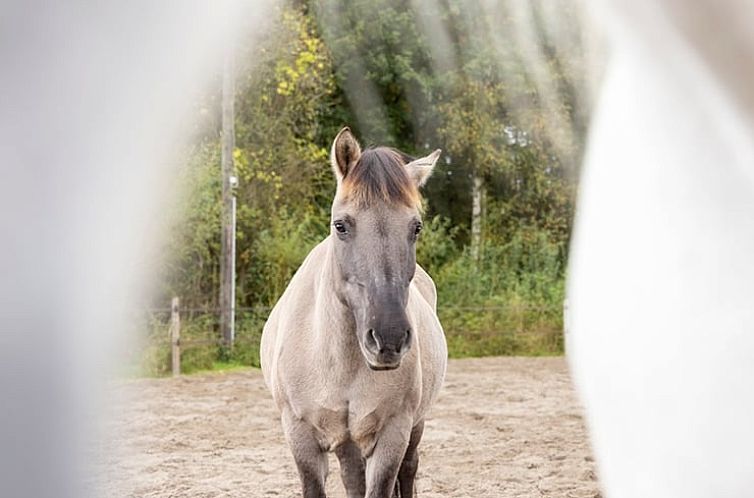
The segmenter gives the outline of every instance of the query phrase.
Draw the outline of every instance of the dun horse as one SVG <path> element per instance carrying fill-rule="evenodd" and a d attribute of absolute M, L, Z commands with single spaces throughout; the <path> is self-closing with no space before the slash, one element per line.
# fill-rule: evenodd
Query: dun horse
<path fill-rule="evenodd" d="M 423 431 L 425 416 L 439 393 L 446 369 L 447 351 L 444 334 L 436 314 L 436 294 L 433 281 L 415 261 L 415 244 L 422 228 L 419 189 L 429 177 L 441 151 L 413 161 L 398 151 L 384 147 L 362 150 L 348 128 L 342 129 L 334 140 L 330 158 L 337 181 L 337 191 L 332 207 L 331 234 L 308 255 L 273 310 L 265 326 L 261 343 L 263 376 L 281 413 L 282 425 L 300 475 L 304 498 L 325 498 L 325 481 L 328 471 L 327 451 L 334 451 L 340 463 L 341 476 L 349 498 L 408 498 L 414 496 L 414 481 L 418 465 L 418 447 Z"/>

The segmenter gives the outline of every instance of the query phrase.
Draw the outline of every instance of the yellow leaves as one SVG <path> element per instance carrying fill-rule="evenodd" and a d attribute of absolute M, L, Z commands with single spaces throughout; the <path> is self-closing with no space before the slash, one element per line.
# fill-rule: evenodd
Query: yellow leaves
<path fill-rule="evenodd" d="M 248 161 L 244 152 L 242 149 L 236 147 L 233 151 L 233 158 L 236 165 L 237 165 L 243 162 L 243 163 L 248 164 Z"/>
<path fill-rule="evenodd" d="M 273 170 L 269 171 L 256 170 L 252 172 L 253 179 L 269 184 L 274 188 L 278 190 L 282 188 L 282 180 L 279 174 Z"/>
<path fill-rule="evenodd" d="M 284 25 L 291 33 L 292 37 L 288 43 L 286 55 L 280 58 L 275 68 L 275 77 L 276 81 L 275 90 L 278 95 L 285 96 L 290 96 L 302 93 L 300 86 L 323 86 L 328 89 L 334 86 L 334 80 L 330 73 L 329 60 L 325 45 L 313 29 L 310 19 L 295 10 L 285 10 L 283 16 Z"/>
<path fill-rule="evenodd" d="M 329 155 L 327 148 L 320 147 L 311 142 L 301 140 L 296 142 L 303 160 L 311 164 L 320 164 L 328 161 Z"/>
<path fill-rule="evenodd" d="M 280 193 L 283 188 L 283 179 L 275 170 L 266 171 L 259 169 L 251 172 L 251 180 L 263 183 L 271 187 L 273 191 L 272 196 L 274 200 L 278 200 L 280 197 Z"/>
<path fill-rule="evenodd" d="M 286 96 L 291 94 L 293 89 L 293 85 L 289 84 L 289 82 L 285 80 L 283 80 L 278 83 L 277 89 L 277 93 L 280 95 Z"/>
<path fill-rule="evenodd" d="M 237 175 L 246 183 L 249 184 L 255 181 L 271 186 L 274 191 L 273 198 L 279 199 L 279 193 L 283 187 L 283 180 L 280 174 L 273 169 L 265 169 L 265 165 L 271 164 L 270 159 L 258 151 L 252 151 L 245 149 L 235 148 L 233 152 L 234 161 Z"/>
<path fill-rule="evenodd" d="M 298 75 L 306 74 L 312 64 L 316 59 L 316 55 L 309 52 L 301 52 L 295 63 Z"/>
<path fill-rule="evenodd" d="M 243 149 L 236 147 L 233 151 L 233 156 L 234 164 L 237 176 L 245 181 L 248 180 L 249 163 L 249 159 L 247 155 Z"/>
<path fill-rule="evenodd" d="M 301 40 L 306 48 L 297 53 L 297 57 L 291 64 L 286 61 L 282 61 L 278 63 L 276 74 L 279 80 L 277 88 L 277 93 L 284 96 L 291 95 L 295 90 L 297 85 L 302 77 L 306 77 L 314 65 L 317 69 L 325 69 L 324 63 L 318 59 L 323 57 L 311 48 L 317 50 L 320 44 L 318 40 L 314 40 L 317 43 L 308 43 L 313 40 Z"/>

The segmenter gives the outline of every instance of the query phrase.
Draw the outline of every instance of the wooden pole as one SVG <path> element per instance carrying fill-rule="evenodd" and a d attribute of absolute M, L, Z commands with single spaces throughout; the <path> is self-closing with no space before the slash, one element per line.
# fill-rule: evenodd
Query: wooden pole
<path fill-rule="evenodd" d="M 222 173 L 222 233 L 220 271 L 220 325 L 222 338 L 226 346 L 232 346 L 234 335 L 233 304 L 234 292 L 234 258 L 233 251 L 235 247 L 234 241 L 232 213 L 233 207 L 233 189 L 231 183 L 231 178 L 234 173 L 234 107 L 235 85 L 233 62 L 232 43 L 228 40 L 225 53 L 222 100 L 222 147 L 221 151 Z"/>
<path fill-rule="evenodd" d="M 179 301 L 179 297 L 173 297 L 171 304 L 171 330 L 172 360 L 172 376 L 180 376 L 180 324 Z"/>
<path fill-rule="evenodd" d="M 236 278 L 236 235 L 237 213 L 237 199 L 234 192 L 231 198 L 231 270 L 230 301 L 230 314 L 229 318 L 230 326 L 229 342 L 231 346 L 235 339 L 235 325 L 236 303 L 236 290 L 235 286 Z M 237 183 L 236 177 L 233 177 L 233 188 Z"/>
<path fill-rule="evenodd" d="M 471 232 L 471 254 L 474 261 L 478 261 L 480 253 L 482 234 L 482 223 L 483 215 L 482 208 L 483 186 L 483 179 L 480 173 L 475 172 L 472 177 L 472 209 Z"/>

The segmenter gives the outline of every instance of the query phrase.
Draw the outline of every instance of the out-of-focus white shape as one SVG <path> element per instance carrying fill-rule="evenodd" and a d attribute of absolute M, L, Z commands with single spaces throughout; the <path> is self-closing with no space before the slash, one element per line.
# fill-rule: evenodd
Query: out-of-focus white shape
<path fill-rule="evenodd" d="M 3 2 L 0 23 L 0 325 L 0 496 L 13 498 L 80 497 L 93 493 L 83 487 L 84 454 L 96 420 L 101 382 L 112 365 L 114 349 L 124 346 L 118 335 L 128 326 L 121 311 L 131 305 L 131 290 L 144 288 L 143 255 L 156 245 L 162 205 L 170 190 L 169 176 L 181 146 L 192 99 L 220 66 L 226 41 L 243 26 L 258 27 L 269 14 L 271 2 L 145 1 L 107 3 L 80 1 L 59 2 L 25 1 Z"/>
<path fill-rule="evenodd" d="M 572 316 L 567 348 L 576 384 L 584 401 L 601 479 L 608 498 L 671 498 L 748 497 L 754 493 L 754 205 L 754 80 L 752 67 L 754 11 L 747 2 L 725 0 L 721 2 L 616 1 L 593 2 L 598 22 L 610 39 L 612 52 L 592 127 L 580 193 L 568 288 Z"/>

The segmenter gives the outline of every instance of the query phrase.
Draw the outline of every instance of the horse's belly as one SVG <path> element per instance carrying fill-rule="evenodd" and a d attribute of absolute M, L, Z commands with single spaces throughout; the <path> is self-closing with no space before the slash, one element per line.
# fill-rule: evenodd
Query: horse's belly
<path fill-rule="evenodd" d="M 436 400 L 442 387 L 444 381 L 447 365 L 447 347 L 445 337 L 442 329 L 437 321 L 437 327 L 425 332 L 426 339 L 422 345 L 422 394 L 421 401 L 417 409 L 415 417 L 417 421 L 424 419 L 430 409 Z"/>

